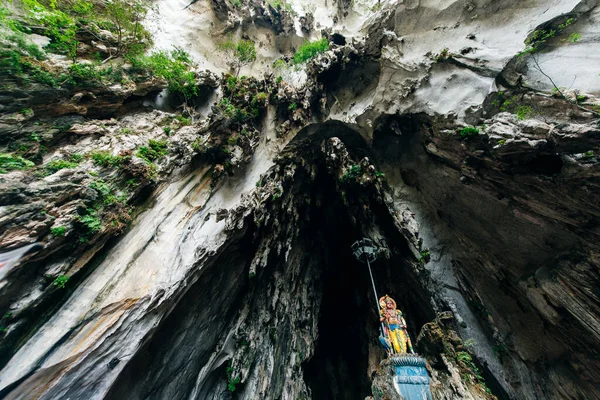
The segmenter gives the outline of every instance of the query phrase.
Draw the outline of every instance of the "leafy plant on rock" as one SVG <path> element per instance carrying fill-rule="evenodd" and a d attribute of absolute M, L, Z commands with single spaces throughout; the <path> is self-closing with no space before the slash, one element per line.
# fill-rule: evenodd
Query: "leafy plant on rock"
<path fill-rule="evenodd" d="M 164 156 L 168 154 L 167 142 L 163 140 L 158 140 L 160 141 L 150 139 L 148 146 L 141 146 L 136 153 L 136 156 L 143 159 L 149 163 L 151 163 L 157 159 Z"/>
<path fill-rule="evenodd" d="M 475 127 L 469 126 L 460 129 L 459 132 L 459 136 L 466 139 L 467 138 L 475 137 L 479 135 L 479 129 Z"/>
<path fill-rule="evenodd" d="M 240 71 L 243 66 L 252 64 L 256 60 L 257 54 L 254 41 L 242 40 L 236 42 L 230 39 L 219 44 L 218 48 L 226 55 L 227 61 L 230 66 L 235 72 L 235 78 L 239 77 Z"/>
<path fill-rule="evenodd" d="M 34 166 L 34 163 L 20 156 L 15 156 L 11 154 L 6 153 L 2 153 L 0 156 L 0 174 L 6 173 L 10 171 L 18 170 L 22 170 L 30 168 Z"/>
<path fill-rule="evenodd" d="M 330 49 L 328 38 L 323 38 L 313 42 L 306 42 L 300 46 L 294 55 L 293 60 L 294 64 L 300 64 L 304 63 L 318 55 Z"/>
<path fill-rule="evenodd" d="M 60 289 L 64 288 L 70 277 L 67 275 L 60 275 L 53 281 L 53 285 Z"/>
<path fill-rule="evenodd" d="M 62 226 L 59 226 L 51 228 L 51 231 L 50 231 L 53 236 L 58 237 L 65 236 L 66 232 L 66 227 Z"/>

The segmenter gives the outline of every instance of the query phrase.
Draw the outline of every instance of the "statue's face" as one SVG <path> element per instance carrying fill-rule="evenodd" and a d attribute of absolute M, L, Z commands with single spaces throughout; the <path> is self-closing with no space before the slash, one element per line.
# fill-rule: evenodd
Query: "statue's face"
<path fill-rule="evenodd" d="M 387 300 L 386 303 L 387 308 L 389 309 L 393 309 L 393 302 L 391 300 Z"/>

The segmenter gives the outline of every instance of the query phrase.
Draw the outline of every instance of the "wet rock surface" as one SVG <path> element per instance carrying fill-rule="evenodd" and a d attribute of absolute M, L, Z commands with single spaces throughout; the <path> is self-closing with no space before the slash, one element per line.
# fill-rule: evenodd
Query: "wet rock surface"
<path fill-rule="evenodd" d="M 473 1 L 379 3 L 357 11 L 360 5 L 341 0 L 314 10 L 300 3 L 216 0 L 186 4 L 185 14 L 207 9 L 215 14 L 213 35 L 238 32 L 244 38 L 261 37 L 259 52 L 264 59 L 319 32 L 329 40 L 329 48 L 296 69 L 272 73 L 261 60 L 249 76 L 224 74 L 198 67 L 193 76 L 203 98 L 186 118 L 177 109 L 154 111 L 165 82 L 151 77 L 113 86 L 77 87 L 19 86 L 9 82 L 0 98 L 0 146 L 32 164 L 0 175 L 0 252 L 40 241 L 44 248 L 24 259 L 1 285 L 0 397 L 15 399 L 38 398 L 222 399 L 399 398 L 391 381 L 391 367 L 378 343 L 377 311 L 366 269 L 349 254 L 353 241 L 370 236 L 383 250 L 373 269 L 378 290 L 396 297 L 419 353 L 427 359 L 434 399 L 520 399 L 599 398 L 600 345 L 599 270 L 600 140 L 598 80 L 578 67 L 568 70 L 574 55 L 592 64 L 598 1 L 507 2 Z M 532 30 L 562 25 L 571 17 L 570 26 L 549 42 L 537 62 L 547 60 L 541 72 L 534 57 L 518 56 Z M 77 49 L 81 55 L 112 52 L 89 41 Z M 557 79 L 560 93 L 552 93 L 544 72 Z M 324 9 L 335 23 L 323 27 Z M 566 40 L 579 31 L 584 39 Z"/>

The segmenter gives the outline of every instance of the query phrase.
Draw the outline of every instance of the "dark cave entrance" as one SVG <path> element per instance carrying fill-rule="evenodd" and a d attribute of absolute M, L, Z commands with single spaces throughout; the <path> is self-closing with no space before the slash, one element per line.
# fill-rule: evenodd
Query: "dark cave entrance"
<path fill-rule="evenodd" d="M 367 266 L 354 259 L 350 246 L 357 240 L 367 235 L 361 231 L 360 216 L 354 219 L 351 211 L 335 191 L 333 183 L 324 179 L 315 186 L 323 198 L 330 200 L 321 207 L 312 210 L 310 231 L 316 239 L 315 244 L 322 248 L 322 268 L 321 279 L 323 291 L 318 319 L 318 334 L 314 356 L 303 365 L 304 377 L 314 399 L 363 399 L 371 394 L 371 378 L 368 374 L 378 367 L 379 363 L 385 356 L 385 352 L 379 343 L 379 322 L 378 311 Z M 394 298 L 406 317 L 413 344 L 422 326 L 436 317 L 431 308 L 427 291 L 423 290 L 406 258 L 411 256 L 405 240 L 383 213 L 379 214 L 376 205 L 371 206 L 381 230 L 385 233 L 391 255 L 389 259 L 381 258 L 372 265 L 378 297 L 388 294 Z"/>
<path fill-rule="evenodd" d="M 360 236 L 358 230 L 350 224 L 348 220 L 338 219 L 336 215 L 326 212 L 320 220 L 325 233 L 327 249 L 322 272 L 323 295 L 318 318 L 319 334 L 314 355 L 304 368 L 306 382 L 310 388 L 314 399 L 362 399 L 370 394 L 370 381 L 367 377 L 369 340 L 367 329 L 368 323 L 376 323 L 376 314 L 366 297 L 369 293 L 368 273 L 364 266 L 353 259 L 350 249 L 351 244 Z"/>

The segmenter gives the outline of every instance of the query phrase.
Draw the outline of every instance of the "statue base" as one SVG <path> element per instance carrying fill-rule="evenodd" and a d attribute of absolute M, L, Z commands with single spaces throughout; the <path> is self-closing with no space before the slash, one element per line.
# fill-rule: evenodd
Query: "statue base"
<path fill-rule="evenodd" d="M 410 354 L 390 356 L 391 366 L 395 371 L 394 385 L 397 392 L 406 400 L 431 400 L 430 379 L 426 366 L 426 361 L 421 356 Z"/>

